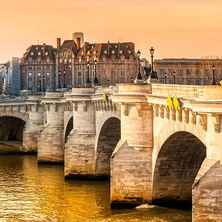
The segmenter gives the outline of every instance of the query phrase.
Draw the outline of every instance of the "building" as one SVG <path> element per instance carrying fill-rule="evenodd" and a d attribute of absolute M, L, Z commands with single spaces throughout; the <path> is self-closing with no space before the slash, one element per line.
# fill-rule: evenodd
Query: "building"
<path fill-rule="evenodd" d="M 75 33 L 74 32 L 71 40 L 64 40 L 62 44 L 61 38 L 57 38 L 57 48 L 46 44 L 40 45 L 31 45 L 26 51 L 21 61 L 21 90 L 29 90 L 33 93 L 39 93 L 51 90 L 68 90 L 74 87 L 86 87 L 96 85 L 113 85 L 117 83 L 123 83 L 132 82 L 136 76 L 138 68 L 138 59 L 135 53 L 135 46 L 133 42 L 111 43 L 110 42 L 104 43 L 93 43 L 85 42 L 83 33 L 79 32 Z"/>
<path fill-rule="evenodd" d="M 5 94 L 9 95 L 18 96 L 20 93 L 20 59 L 16 57 L 13 57 L 12 59 L 5 63 L 0 65 L 0 95 Z"/>
<path fill-rule="evenodd" d="M 5 64 L 0 64 L 0 95 L 4 94 L 6 90 L 6 77 L 8 73 L 8 69 L 9 63 L 3 63 Z"/>
<path fill-rule="evenodd" d="M 198 85 L 204 85 L 213 84 L 213 82 L 218 83 L 222 80 L 222 59 L 198 59 L 174 58 L 165 59 L 155 60 L 154 66 L 158 76 L 159 81 L 163 83 L 189 84 Z"/>
<path fill-rule="evenodd" d="M 25 90 L 32 91 L 32 93 L 41 93 L 47 91 L 54 90 L 55 88 L 55 74 L 56 54 L 56 50 L 53 46 L 44 44 L 40 45 L 33 45 L 28 48 L 25 53 L 21 60 L 21 90 Z"/>
<path fill-rule="evenodd" d="M 96 44 L 89 43 L 85 43 L 80 50 L 74 63 L 74 71 L 73 86 L 85 86 L 88 78 L 92 84 L 95 84 L 97 78 L 99 85 L 113 85 L 117 83 L 124 83 L 131 82 L 135 79 L 137 72 L 138 62 L 135 56 L 135 48 L 134 44 L 129 42 L 123 43 L 112 43 L 109 42 L 105 43 L 94 43 Z"/>
<path fill-rule="evenodd" d="M 73 36 L 73 39 L 69 40 L 65 40 L 61 46 L 61 38 L 57 38 L 57 45 L 56 64 L 56 88 L 59 89 L 71 89 L 73 84 L 72 79 L 74 75 L 74 62 L 80 49 L 80 40 L 78 40 L 79 42 L 79 46 L 77 46 L 77 41 L 76 43 Z"/>
<path fill-rule="evenodd" d="M 5 90 L 6 94 L 17 96 L 20 94 L 20 59 L 16 57 L 13 57 L 8 63 L 8 69 L 7 74 L 5 78 Z"/>

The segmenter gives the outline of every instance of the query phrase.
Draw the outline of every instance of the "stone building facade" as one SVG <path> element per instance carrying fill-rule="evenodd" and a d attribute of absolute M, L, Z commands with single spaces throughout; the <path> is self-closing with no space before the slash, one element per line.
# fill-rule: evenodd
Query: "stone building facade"
<path fill-rule="evenodd" d="M 222 59 L 188 59 L 170 58 L 166 59 L 155 60 L 155 69 L 157 72 L 159 81 L 163 83 L 189 84 L 198 85 L 211 85 L 214 77 L 217 84 L 222 79 Z"/>
<path fill-rule="evenodd" d="M 113 85 L 117 83 L 127 83 L 132 82 L 135 78 L 137 73 L 139 61 L 135 52 L 135 46 L 133 42 L 111 43 L 110 42 L 104 43 L 93 43 L 85 42 L 83 33 L 73 33 L 72 40 L 64 40 L 62 44 L 61 38 L 57 38 L 57 48 L 46 44 L 40 45 L 31 45 L 26 51 L 21 62 L 21 89 L 31 91 L 35 94 L 47 91 L 58 90 L 68 90 L 74 87 L 83 87 L 92 86 L 96 84 L 104 86 L 105 85 Z"/>
<path fill-rule="evenodd" d="M 54 47 L 49 45 L 43 44 L 41 45 L 33 45 L 28 48 L 25 53 L 21 61 L 21 89 L 24 90 L 28 90 L 33 92 L 34 93 L 39 93 L 55 89 L 55 63 L 56 51 Z"/>

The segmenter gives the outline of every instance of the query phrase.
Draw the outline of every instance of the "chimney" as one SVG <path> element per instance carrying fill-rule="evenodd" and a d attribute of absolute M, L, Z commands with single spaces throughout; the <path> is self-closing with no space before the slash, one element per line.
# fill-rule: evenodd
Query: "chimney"
<path fill-rule="evenodd" d="M 58 50 L 61 46 L 61 38 L 57 38 L 57 48 Z"/>
<path fill-rule="evenodd" d="M 73 38 L 73 40 L 74 40 L 76 44 L 78 49 L 79 49 L 83 46 L 84 42 L 84 36 L 82 32 L 76 32 L 72 34 Z"/>

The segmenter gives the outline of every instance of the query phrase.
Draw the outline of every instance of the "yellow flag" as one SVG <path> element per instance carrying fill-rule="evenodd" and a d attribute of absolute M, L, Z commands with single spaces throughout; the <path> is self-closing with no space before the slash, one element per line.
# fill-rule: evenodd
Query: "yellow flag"
<path fill-rule="evenodd" d="M 173 104 L 172 99 L 169 95 L 167 98 L 167 106 L 170 111 L 173 107 Z"/>
<path fill-rule="evenodd" d="M 173 99 L 173 105 L 175 110 L 178 111 L 181 109 L 181 105 L 180 102 L 177 97 L 174 96 Z"/>

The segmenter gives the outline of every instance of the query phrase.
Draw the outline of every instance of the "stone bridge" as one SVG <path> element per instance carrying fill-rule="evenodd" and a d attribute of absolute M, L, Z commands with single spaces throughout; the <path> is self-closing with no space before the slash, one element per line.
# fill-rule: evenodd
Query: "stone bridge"
<path fill-rule="evenodd" d="M 116 87 L 104 88 L 74 88 L 69 93 L 49 92 L 43 97 L 32 97 L 4 100 L 0 101 L 0 125 L 2 122 L 0 135 L 8 135 L 14 127 L 18 135 L 24 135 L 20 137 L 14 135 L 14 139 L 21 138 L 23 152 L 37 150 L 38 162 L 64 162 L 65 177 L 95 178 L 110 177 L 111 189 L 111 203 L 113 207 L 121 205 L 128 206 L 133 206 L 148 202 L 156 204 L 177 206 L 192 205 L 193 209 L 193 221 L 222 221 L 222 144 L 222 86 L 188 86 L 160 84 L 121 84 Z M 13 125 L 7 132 L 3 132 L 5 125 Z M 13 136 L 3 136 L 5 140 L 9 139 Z M 12 119 L 20 122 L 13 123 Z"/>

